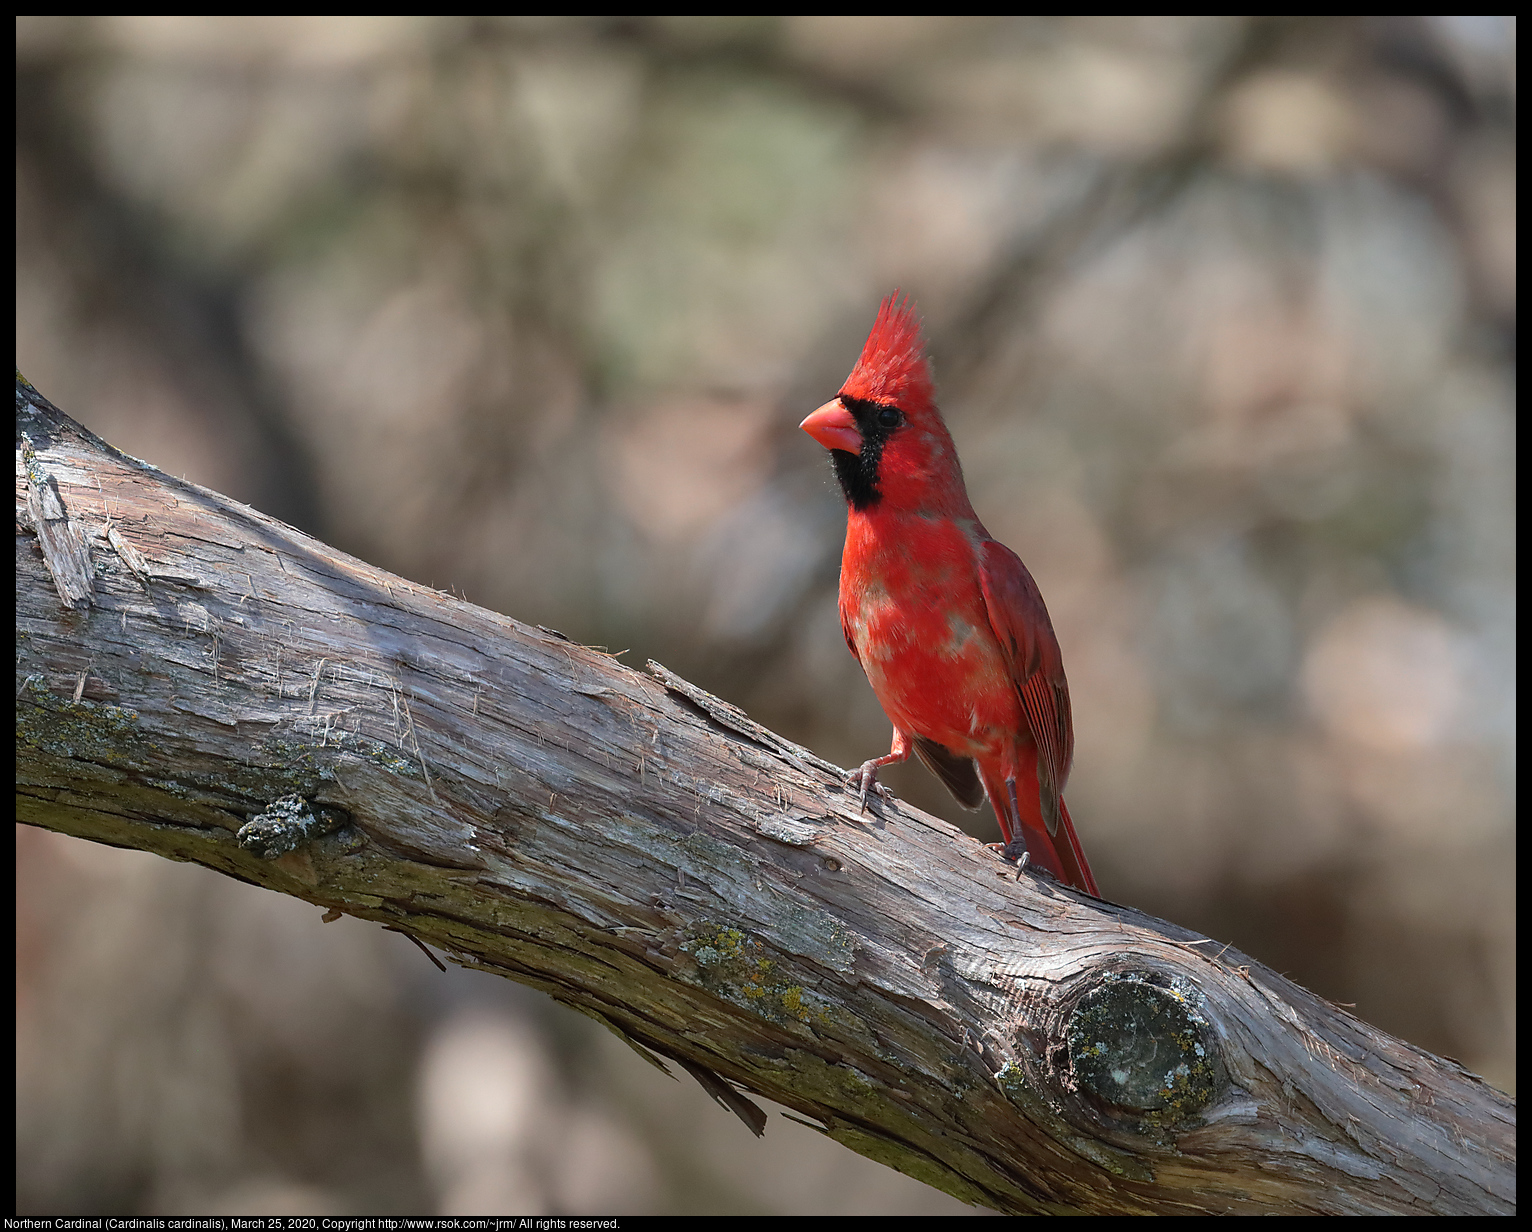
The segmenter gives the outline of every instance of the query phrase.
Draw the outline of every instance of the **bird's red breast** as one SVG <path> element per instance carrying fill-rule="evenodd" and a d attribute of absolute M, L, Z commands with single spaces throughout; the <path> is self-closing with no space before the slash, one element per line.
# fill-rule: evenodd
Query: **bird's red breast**
<path fill-rule="evenodd" d="M 893 296 L 885 300 L 857 365 L 835 398 L 805 418 L 802 428 L 828 449 L 849 508 L 839 596 L 843 632 L 896 731 L 894 761 L 914 749 L 970 807 L 978 804 L 975 775 L 992 804 L 1008 843 L 1019 827 L 1033 859 L 1060 879 L 1095 895 L 1096 888 L 1061 797 L 1072 755 L 1073 733 L 1061 656 L 1041 595 L 1019 558 L 989 536 L 970 504 L 953 442 L 936 404 L 914 307 Z"/>

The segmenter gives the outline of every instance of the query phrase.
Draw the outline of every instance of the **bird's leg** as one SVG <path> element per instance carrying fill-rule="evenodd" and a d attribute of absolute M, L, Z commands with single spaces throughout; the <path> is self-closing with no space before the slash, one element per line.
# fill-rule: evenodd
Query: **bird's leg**
<path fill-rule="evenodd" d="M 1006 859 L 1018 861 L 1018 873 L 1030 863 L 1030 855 L 1025 840 L 1023 827 L 1020 823 L 1020 817 L 1015 778 L 1010 776 L 1006 781 L 1009 796 L 1010 812 L 1014 824 L 1011 837 L 1003 849 L 1002 854 Z"/>
<path fill-rule="evenodd" d="M 849 776 L 848 785 L 858 789 L 860 810 L 866 812 L 869 791 L 875 791 L 886 798 L 893 794 L 877 780 L 877 772 L 884 765 L 901 763 L 907 760 L 913 750 L 909 737 L 895 726 L 890 753 L 880 758 L 867 760 Z"/>
<path fill-rule="evenodd" d="M 1023 829 L 1020 823 L 1019 807 L 1014 776 L 1006 779 L 1009 798 L 1009 810 L 1010 826 L 1001 828 L 1010 830 L 1010 834 L 1006 843 L 991 843 L 985 845 L 998 852 L 1003 859 L 1017 862 L 1017 880 L 1030 863 L 1030 854 L 1025 841 Z"/>

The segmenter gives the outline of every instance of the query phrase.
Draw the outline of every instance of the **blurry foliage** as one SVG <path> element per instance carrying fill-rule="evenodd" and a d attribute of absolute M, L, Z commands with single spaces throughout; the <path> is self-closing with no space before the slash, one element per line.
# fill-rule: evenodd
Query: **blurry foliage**
<path fill-rule="evenodd" d="M 795 426 L 849 371 L 879 297 L 900 285 L 924 307 L 940 391 L 980 514 L 1031 566 L 1049 603 L 1072 684 L 1079 746 L 1069 799 L 1105 892 L 1237 944 L 1386 1028 L 1514 1087 L 1513 662 L 1514 18 L 635 18 L 57 17 L 18 21 L 18 363 L 49 397 L 127 451 L 264 508 L 380 565 L 586 641 L 657 657 L 823 754 L 852 765 L 883 748 L 889 728 L 842 641 L 833 603 L 843 512 L 820 451 Z M 70 922 L 23 890 L 18 1008 L 23 1210 L 455 1210 L 950 1210 L 948 1200 L 775 1121 L 765 1144 L 708 1145 L 727 1113 L 590 1076 L 603 1052 L 564 1017 L 472 976 L 419 1000 L 376 957 L 396 939 L 351 940 L 375 967 L 349 993 L 317 978 L 291 1022 L 322 1012 L 350 1029 L 315 1038 L 247 1013 L 306 952 L 344 968 L 342 930 L 239 919 L 242 887 L 165 894 L 105 852 L 83 871 L 37 835 L 20 843 L 22 874 L 84 898 Z M 994 836 L 991 818 L 961 814 L 917 767 L 889 777 L 913 801 Z M 112 951 L 117 980 L 88 980 L 111 909 L 151 918 Z M 152 930 L 204 933 L 202 964 L 170 963 Z M 603 1190 L 549 1162 L 575 1153 L 612 1182 Z M 275 966 L 238 956 L 269 928 Z M 419 1082 L 415 1124 L 395 1106 Z"/>

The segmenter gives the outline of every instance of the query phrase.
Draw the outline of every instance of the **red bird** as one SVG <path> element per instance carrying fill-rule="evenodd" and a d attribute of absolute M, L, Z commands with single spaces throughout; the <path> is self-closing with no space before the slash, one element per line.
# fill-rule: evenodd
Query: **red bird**
<path fill-rule="evenodd" d="M 1041 867 L 1057 879 L 1097 897 L 1099 893 L 1062 797 L 1074 750 L 1071 709 L 1060 649 L 1038 587 L 1018 556 L 988 534 L 969 501 L 953 441 L 937 408 L 914 306 L 896 294 L 884 301 L 859 360 L 837 396 L 805 418 L 801 427 L 828 450 L 849 508 L 839 592 L 839 609 L 844 635 L 894 728 L 890 754 L 866 761 L 851 778 L 865 804 L 880 767 L 917 755 L 967 809 L 977 809 L 987 795 L 1006 841 L 1002 855 Z"/>

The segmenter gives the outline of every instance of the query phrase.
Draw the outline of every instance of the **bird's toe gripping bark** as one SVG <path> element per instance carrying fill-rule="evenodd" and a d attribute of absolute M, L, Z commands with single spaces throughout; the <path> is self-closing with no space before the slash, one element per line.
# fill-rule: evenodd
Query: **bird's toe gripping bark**
<path fill-rule="evenodd" d="M 860 811 L 866 812 L 869 792 L 874 792 L 886 799 L 892 799 L 893 792 L 877 781 L 877 773 L 882 763 L 879 759 L 870 759 L 849 776 L 848 785 L 858 790 Z"/>

